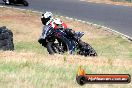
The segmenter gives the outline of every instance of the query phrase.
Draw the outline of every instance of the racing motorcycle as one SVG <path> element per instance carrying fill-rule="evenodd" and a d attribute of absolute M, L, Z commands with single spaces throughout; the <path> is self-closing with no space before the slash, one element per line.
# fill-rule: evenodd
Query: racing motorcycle
<path fill-rule="evenodd" d="M 9 4 L 21 4 L 25 6 L 28 6 L 30 4 L 25 0 L 9 0 Z M 6 5 L 6 0 L 4 0 L 3 1 Z"/>
<path fill-rule="evenodd" d="M 48 52 L 50 53 L 48 54 L 56 54 L 54 53 L 62 54 L 66 52 L 69 52 L 71 54 L 76 53 L 80 55 L 89 56 L 97 56 L 97 53 L 96 52 L 89 44 L 82 41 L 81 38 L 84 34 L 83 32 L 76 32 L 75 34 L 77 37 L 75 40 L 74 37 L 70 36 L 62 29 L 56 29 L 56 30 L 51 27 L 47 25 L 47 26 L 44 27 L 41 35 L 39 39 L 38 38 L 38 42 L 43 46 L 46 47 Z"/>

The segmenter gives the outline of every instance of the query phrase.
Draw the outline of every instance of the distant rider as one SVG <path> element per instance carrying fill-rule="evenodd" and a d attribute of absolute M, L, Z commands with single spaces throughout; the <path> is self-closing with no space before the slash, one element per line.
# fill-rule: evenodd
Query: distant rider
<path fill-rule="evenodd" d="M 9 5 L 10 4 L 9 0 L 6 0 L 5 4 Z"/>

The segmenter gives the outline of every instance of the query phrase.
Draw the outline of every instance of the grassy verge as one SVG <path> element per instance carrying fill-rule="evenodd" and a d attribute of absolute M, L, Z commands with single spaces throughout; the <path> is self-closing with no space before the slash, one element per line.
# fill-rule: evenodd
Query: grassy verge
<path fill-rule="evenodd" d="M 111 1 L 118 2 L 127 2 L 131 3 L 132 1 L 132 0 L 113 0 Z"/>
<path fill-rule="evenodd" d="M 67 23 L 69 27 L 78 31 L 84 31 L 85 33 L 84 37 L 82 39 L 87 42 L 91 45 L 96 49 L 98 53 L 98 57 L 86 57 L 75 55 L 56 55 L 52 56 L 48 54 L 46 49 L 41 46 L 37 41 L 41 33 L 42 25 L 40 21 L 40 14 L 33 13 L 29 11 L 20 11 L 12 9 L 2 8 L 0 8 L 0 26 L 6 25 L 7 27 L 13 31 L 14 35 L 14 37 L 15 51 L 5 51 L 7 52 L 0 51 L 0 87 L 3 88 L 52 88 L 50 87 L 57 88 L 55 87 L 62 88 L 79 88 L 80 86 L 76 83 L 75 78 L 77 71 L 78 67 L 81 65 L 85 68 L 87 73 L 99 73 L 104 74 L 102 73 L 110 74 L 108 73 L 120 74 L 120 73 L 124 74 L 128 74 L 132 75 L 132 70 L 131 72 L 132 64 L 132 44 L 126 40 L 122 39 L 120 35 L 109 32 L 102 28 L 97 27 L 83 23 L 77 22 L 73 20 L 69 20 L 62 17 L 61 19 Z M 82 88 L 89 88 L 87 87 L 94 88 L 131 88 L 132 84 L 128 84 L 123 84 L 119 85 L 115 84 L 91 84 L 82 86 Z"/>
<path fill-rule="evenodd" d="M 101 3 L 110 4 L 117 5 L 128 6 L 132 6 L 132 0 L 80 0 L 83 1 L 97 3 Z"/>

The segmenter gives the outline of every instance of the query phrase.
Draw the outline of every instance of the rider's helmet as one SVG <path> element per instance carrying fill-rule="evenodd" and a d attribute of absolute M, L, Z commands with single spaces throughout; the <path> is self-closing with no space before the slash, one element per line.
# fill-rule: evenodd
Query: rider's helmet
<path fill-rule="evenodd" d="M 64 23 L 58 18 L 55 18 L 53 21 L 54 24 L 59 28 L 63 28 L 62 24 Z"/>
<path fill-rule="evenodd" d="M 41 21 L 44 25 L 47 25 L 49 22 L 50 24 L 50 22 L 53 18 L 53 14 L 50 12 L 46 11 L 46 12 L 42 14 Z"/>

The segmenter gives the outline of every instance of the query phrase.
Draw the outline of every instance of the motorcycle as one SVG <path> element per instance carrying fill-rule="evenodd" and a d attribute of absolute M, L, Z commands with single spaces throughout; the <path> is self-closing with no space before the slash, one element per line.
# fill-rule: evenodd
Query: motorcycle
<path fill-rule="evenodd" d="M 30 4 L 25 0 L 9 0 L 9 4 L 21 4 L 25 6 L 28 6 Z M 4 0 L 3 1 L 6 5 L 6 0 Z"/>
<path fill-rule="evenodd" d="M 47 25 L 47 26 L 44 27 L 42 33 L 42 34 L 38 40 L 38 41 L 42 46 L 46 47 L 48 52 L 50 53 L 48 54 L 56 54 L 54 53 L 62 54 L 68 51 L 69 51 L 70 54 L 76 53 L 80 55 L 89 56 L 97 56 L 97 53 L 96 52 L 89 44 L 82 41 L 81 38 L 84 34 L 83 32 L 77 32 L 74 34 L 78 37 L 75 39 L 71 36 L 70 36 L 62 29 L 57 29 L 55 30 L 51 27 Z"/>

